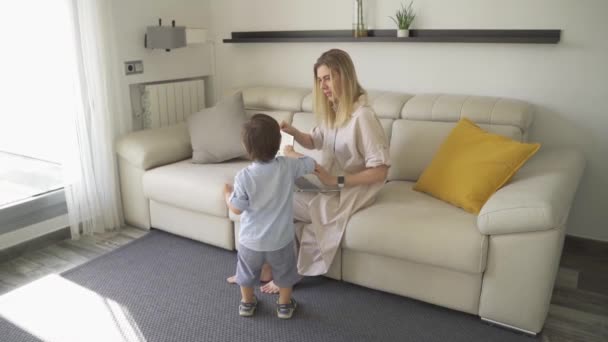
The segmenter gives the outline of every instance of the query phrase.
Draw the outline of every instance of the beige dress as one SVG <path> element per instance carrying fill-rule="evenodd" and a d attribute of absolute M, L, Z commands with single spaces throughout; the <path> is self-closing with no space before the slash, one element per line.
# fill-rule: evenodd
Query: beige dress
<path fill-rule="evenodd" d="M 331 265 L 341 241 L 348 220 L 357 211 L 372 204 L 383 183 L 377 184 L 347 187 L 340 192 L 320 193 L 296 193 L 294 200 L 294 219 L 307 223 L 296 233 L 299 242 L 298 271 L 301 275 L 311 276 L 325 274 Z M 318 126 L 311 131 L 315 149 L 323 150 L 321 164 L 334 176 L 354 174 L 368 168 L 383 165 L 390 166 L 387 137 L 373 110 L 368 106 L 360 106 L 353 114 L 351 119 L 345 126 L 335 129 Z"/>

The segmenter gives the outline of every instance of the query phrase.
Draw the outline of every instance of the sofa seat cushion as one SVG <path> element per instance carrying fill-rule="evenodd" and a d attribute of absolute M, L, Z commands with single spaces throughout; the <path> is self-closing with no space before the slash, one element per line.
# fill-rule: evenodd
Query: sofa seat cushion
<path fill-rule="evenodd" d="M 477 216 L 428 195 L 412 190 L 414 182 L 404 181 L 395 181 L 385 184 L 373 205 L 354 214 L 349 221 L 342 244 L 344 249 L 407 260 L 408 261 L 472 273 L 482 273 L 485 268 L 487 248 L 487 236 L 481 234 L 476 227 Z"/>
<path fill-rule="evenodd" d="M 237 172 L 247 166 L 250 162 L 246 160 L 238 160 L 215 164 L 194 164 L 190 159 L 167 165 L 150 170 L 145 173 L 143 179 L 144 194 L 146 198 L 177 207 L 220 217 L 228 217 L 228 210 L 225 203 L 222 190 L 225 183 L 232 184 Z"/>

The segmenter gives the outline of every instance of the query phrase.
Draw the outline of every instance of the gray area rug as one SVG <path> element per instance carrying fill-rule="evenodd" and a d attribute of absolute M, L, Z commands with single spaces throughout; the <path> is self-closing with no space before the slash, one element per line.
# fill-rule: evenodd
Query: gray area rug
<path fill-rule="evenodd" d="M 224 279 L 235 271 L 236 253 L 155 230 L 145 236 L 96 259 L 90 261 L 61 275 L 65 279 L 104 298 L 108 298 L 126 308 L 130 316 L 129 320 L 136 329 L 136 334 L 123 333 L 122 341 L 306 341 L 536 341 L 540 339 L 486 324 L 477 317 L 410 299 L 322 277 L 305 278 L 294 290 L 294 296 L 301 304 L 291 320 L 281 320 L 276 317 L 275 310 L 276 295 L 262 294 L 256 290 L 260 304 L 254 318 L 239 318 L 237 308 L 240 297 L 239 287 L 227 284 Z M 42 341 L 1 316 L 0 321 L 0 340 L 7 342 L 18 341 Z"/>

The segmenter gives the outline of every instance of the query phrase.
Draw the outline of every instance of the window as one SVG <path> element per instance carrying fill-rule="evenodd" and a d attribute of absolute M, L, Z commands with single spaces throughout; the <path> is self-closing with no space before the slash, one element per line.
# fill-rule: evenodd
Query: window
<path fill-rule="evenodd" d="M 76 97 L 74 80 L 78 69 L 75 57 L 75 42 L 68 0 L 33 0 L 29 1 L 0 1 L 0 12 L 3 16 L 0 26 L 0 41 L 3 45 L 0 69 L 4 86 L 0 90 L 2 100 L 0 104 L 0 223 L 0 237 L 8 229 L 17 229 L 22 220 L 16 213 L 29 213 L 53 206 L 48 215 L 55 215 L 66 206 L 58 203 L 56 195 L 47 196 L 62 187 L 62 153 L 65 149 L 68 114 L 75 109 Z M 38 219 L 44 220 L 46 215 L 39 215 Z M 8 207 L 24 206 L 17 210 Z M 34 204 L 39 198 L 39 208 Z M 6 220 L 12 220 L 13 224 L 7 224 Z"/>

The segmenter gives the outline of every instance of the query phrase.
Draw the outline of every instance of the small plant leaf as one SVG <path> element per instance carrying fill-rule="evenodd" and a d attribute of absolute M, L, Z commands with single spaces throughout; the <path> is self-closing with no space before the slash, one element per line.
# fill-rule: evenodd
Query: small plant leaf
<path fill-rule="evenodd" d="M 399 29 L 409 29 L 412 23 L 416 16 L 412 8 L 413 4 L 413 0 L 412 0 L 407 7 L 402 3 L 401 8 L 396 11 L 394 17 L 390 17 L 395 23 Z"/>

